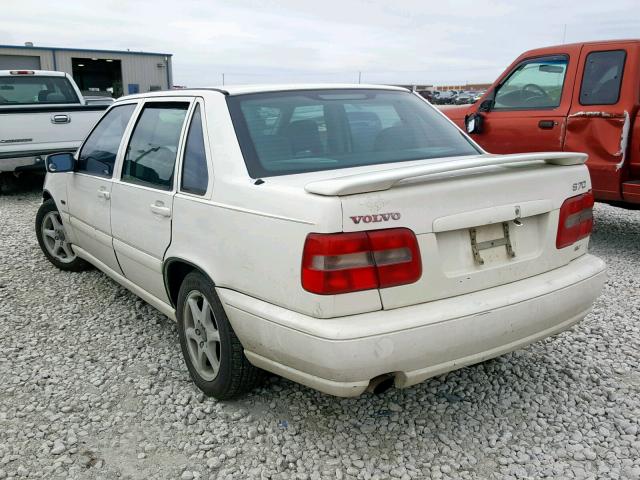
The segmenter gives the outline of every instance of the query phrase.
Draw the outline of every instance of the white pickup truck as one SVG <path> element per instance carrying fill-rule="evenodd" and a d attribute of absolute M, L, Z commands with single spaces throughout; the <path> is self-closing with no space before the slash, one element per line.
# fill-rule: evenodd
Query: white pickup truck
<path fill-rule="evenodd" d="M 106 102 L 99 104 L 89 104 L 85 101 L 73 79 L 64 72 L 24 70 L 0 70 L 0 174 L 6 182 L 14 175 L 30 170 L 44 170 L 44 156 L 54 152 L 74 152 L 108 106 Z"/>
<path fill-rule="evenodd" d="M 604 262 L 587 253 L 594 203 L 583 153 L 487 154 L 453 123 L 416 94 L 395 87 L 310 85 L 195 89 L 123 97 L 113 104 L 76 153 L 48 156 L 43 202 L 36 219 L 36 234 L 44 255 L 61 270 L 81 270 L 92 264 L 176 321 L 184 359 L 194 382 L 207 394 L 228 399 L 252 388 L 263 369 L 337 396 L 353 396 L 390 386 L 407 387 L 444 372 L 486 360 L 570 328 L 589 312 L 605 281 Z"/>

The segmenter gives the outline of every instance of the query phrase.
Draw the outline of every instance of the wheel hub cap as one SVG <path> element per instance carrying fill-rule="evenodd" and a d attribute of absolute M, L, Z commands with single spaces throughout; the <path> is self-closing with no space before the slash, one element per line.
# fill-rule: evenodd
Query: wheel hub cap
<path fill-rule="evenodd" d="M 194 290 L 187 297 L 183 312 L 184 329 L 190 360 L 197 372 L 204 380 L 211 381 L 216 378 L 219 370 L 221 356 L 220 337 L 216 320 L 210 305 L 206 298 L 201 292 Z"/>
<path fill-rule="evenodd" d="M 41 229 L 44 245 L 48 253 L 58 261 L 64 263 L 69 263 L 75 260 L 76 256 L 70 244 L 66 239 L 64 228 L 60 215 L 57 211 L 52 211 L 46 214 L 42 222 Z"/>

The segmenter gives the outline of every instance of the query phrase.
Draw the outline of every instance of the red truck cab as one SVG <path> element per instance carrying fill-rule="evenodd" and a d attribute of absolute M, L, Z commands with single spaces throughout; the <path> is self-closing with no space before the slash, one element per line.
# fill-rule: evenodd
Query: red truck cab
<path fill-rule="evenodd" d="M 514 153 L 544 151 L 574 151 L 587 153 L 594 194 L 597 200 L 614 203 L 640 204 L 640 40 L 618 40 L 561 45 L 533 50 L 524 53 L 514 61 L 475 104 L 463 107 L 443 108 L 443 112 L 459 126 L 469 132 L 484 149 L 492 153 Z"/>

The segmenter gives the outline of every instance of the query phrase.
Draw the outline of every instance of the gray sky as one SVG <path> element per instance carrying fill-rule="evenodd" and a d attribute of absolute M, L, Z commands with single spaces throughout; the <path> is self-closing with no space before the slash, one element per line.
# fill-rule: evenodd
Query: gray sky
<path fill-rule="evenodd" d="M 0 26 L 0 44 L 22 44 L 27 41 L 46 46 L 140 50 L 173 53 L 174 83 L 192 86 L 220 84 L 223 71 L 227 83 L 317 82 L 357 82 L 361 70 L 363 83 L 406 83 L 437 84 L 491 81 L 523 50 L 562 43 L 565 23 L 567 43 L 588 40 L 640 37 L 640 0 L 503 1 L 499 0 L 464 0 L 445 3 L 420 0 L 260 0 L 209 1 L 191 0 L 54 0 L 0 0 L 3 8 Z"/>

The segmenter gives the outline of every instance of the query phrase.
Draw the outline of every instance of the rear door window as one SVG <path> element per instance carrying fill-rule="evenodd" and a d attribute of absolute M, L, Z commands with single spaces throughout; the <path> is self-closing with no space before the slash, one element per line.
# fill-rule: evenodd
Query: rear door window
<path fill-rule="evenodd" d="M 180 137 L 189 104 L 185 102 L 149 102 L 144 107 L 139 116 L 128 145 L 123 166 L 121 181 L 168 191 L 172 189 L 175 165 Z"/>
<path fill-rule="evenodd" d="M 64 77 L 53 77 L 26 75 L 15 75 L 13 76 L 4 76 L 0 77 L 0 105 L 26 105 L 49 104 L 68 104 L 79 103 L 79 99 L 69 81 Z"/>
<path fill-rule="evenodd" d="M 568 64 L 568 56 L 545 57 L 527 60 L 518 65 L 496 92 L 493 110 L 501 110 L 549 109 L 558 107 L 561 102 L 562 93 Z"/>
<path fill-rule="evenodd" d="M 625 50 L 615 50 L 613 51 L 605 51 L 591 52 L 586 57 L 580 95 L 580 103 L 583 105 L 611 105 L 618 102 L 626 55 Z"/>

